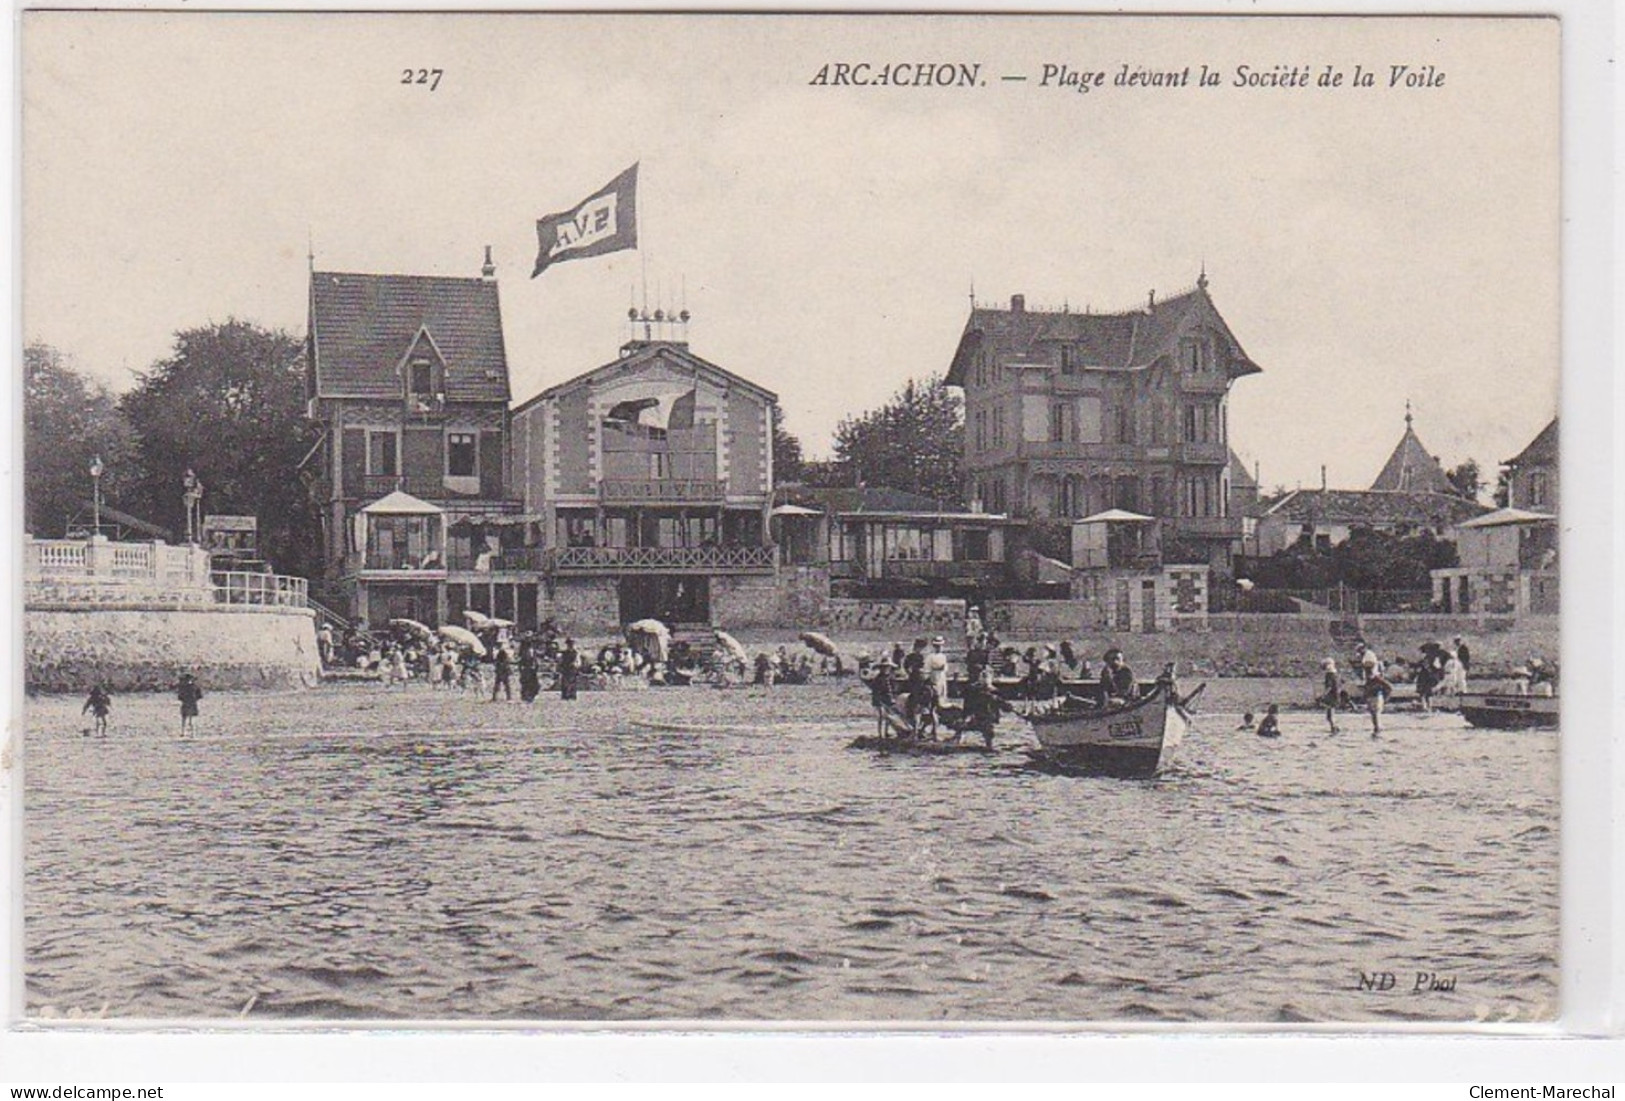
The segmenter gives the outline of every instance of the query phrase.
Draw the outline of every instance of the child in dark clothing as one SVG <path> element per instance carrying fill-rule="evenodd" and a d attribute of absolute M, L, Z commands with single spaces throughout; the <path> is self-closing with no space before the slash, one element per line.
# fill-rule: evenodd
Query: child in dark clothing
<path fill-rule="evenodd" d="M 80 714 L 90 713 L 94 715 L 96 734 L 106 735 L 108 717 L 112 704 L 110 694 L 104 684 L 97 684 L 91 690 Z"/>
<path fill-rule="evenodd" d="M 1263 738 L 1279 738 L 1281 734 L 1278 718 L 1278 705 L 1272 703 L 1268 706 L 1266 715 L 1259 725 L 1257 736 Z"/>

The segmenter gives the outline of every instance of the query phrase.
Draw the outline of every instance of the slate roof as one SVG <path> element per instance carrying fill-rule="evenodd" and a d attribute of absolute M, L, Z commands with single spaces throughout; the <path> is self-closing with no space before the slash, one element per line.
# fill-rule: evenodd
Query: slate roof
<path fill-rule="evenodd" d="M 1001 309 L 980 306 L 973 308 L 953 357 L 946 380 L 949 385 L 963 386 L 973 354 L 987 341 L 1005 361 L 1031 359 L 1047 362 L 1050 358 L 1049 344 L 1059 342 L 1073 346 L 1080 369 L 1126 371 L 1148 368 L 1160 358 L 1176 355 L 1179 336 L 1198 323 L 1216 329 L 1228 344 L 1231 378 L 1259 372 L 1263 369 L 1250 360 L 1212 302 L 1204 284 L 1197 287 L 1156 303 L 1148 308 L 1109 314 L 1087 312 Z"/>
<path fill-rule="evenodd" d="M 745 389 L 770 404 L 778 402 L 776 394 L 691 352 L 685 343 L 670 341 L 635 341 L 623 346 L 621 356 L 615 360 L 543 390 L 516 407 L 515 412 L 521 412 L 538 402 L 601 379 L 611 378 L 618 374 L 632 373 L 663 359 L 675 366 L 687 369 L 728 387 Z"/>
<path fill-rule="evenodd" d="M 1505 460 L 1502 465 L 1514 469 L 1524 466 L 1557 466 L 1559 455 L 1559 439 L 1558 418 L 1554 418 L 1535 438 L 1525 449 L 1512 459 Z"/>
<path fill-rule="evenodd" d="M 1294 522 L 1388 525 L 1405 524 L 1441 529 L 1487 513 L 1486 507 L 1453 495 L 1423 491 L 1329 490 L 1294 490 L 1280 497 L 1260 503 L 1255 512 L 1260 519 L 1275 517 Z"/>
<path fill-rule="evenodd" d="M 1376 479 L 1370 488 L 1379 491 L 1418 491 L 1448 494 L 1452 488 L 1439 460 L 1428 452 L 1416 434 L 1407 415 L 1405 432 Z"/>
<path fill-rule="evenodd" d="M 446 362 L 445 391 L 448 402 L 470 401 L 509 402 L 510 388 L 496 282 L 482 278 L 315 272 L 311 274 L 310 323 L 316 397 L 392 399 L 403 397 L 403 382 L 396 369 L 421 331 L 426 331 Z"/>

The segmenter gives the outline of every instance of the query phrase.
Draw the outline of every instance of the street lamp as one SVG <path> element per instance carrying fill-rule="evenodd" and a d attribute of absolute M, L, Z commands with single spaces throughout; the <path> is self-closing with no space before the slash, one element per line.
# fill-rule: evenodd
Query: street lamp
<path fill-rule="evenodd" d="M 186 507 L 188 543 L 195 545 L 200 534 L 201 521 L 200 504 L 203 493 L 203 486 L 193 470 L 188 469 L 183 480 L 184 488 L 183 497 Z"/>
<path fill-rule="evenodd" d="M 100 515 L 101 501 L 99 483 L 105 468 L 98 454 L 93 457 L 89 467 L 89 472 L 93 480 L 93 538 L 100 535 Z"/>

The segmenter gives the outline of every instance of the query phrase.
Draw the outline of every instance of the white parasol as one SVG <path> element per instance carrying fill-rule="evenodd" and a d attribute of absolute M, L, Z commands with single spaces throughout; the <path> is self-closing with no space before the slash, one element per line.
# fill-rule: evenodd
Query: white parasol
<path fill-rule="evenodd" d="M 462 613 L 465 620 L 471 628 L 478 630 L 493 626 L 491 618 L 476 610 L 468 609 Z"/>
<path fill-rule="evenodd" d="M 799 634 L 799 639 L 814 651 L 824 656 L 833 657 L 838 655 L 837 647 L 829 637 L 819 632 L 807 631 Z"/>
<path fill-rule="evenodd" d="M 401 617 L 390 619 L 389 625 L 426 639 L 433 637 L 434 633 L 428 626 L 418 621 L 408 618 Z"/>
<path fill-rule="evenodd" d="M 732 659 L 744 664 L 749 664 L 749 655 L 741 643 L 729 633 L 719 629 L 714 632 L 716 640 L 728 653 Z"/>
<path fill-rule="evenodd" d="M 479 638 L 471 631 L 454 625 L 443 625 L 439 632 L 441 636 L 472 650 L 477 654 L 482 656 L 486 654 L 486 648 Z"/>
<path fill-rule="evenodd" d="M 656 662 L 665 662 L 668 658 L 668 651 L 671 634 L 670 629 L 660 620 L 648 618 L 630 623 L 626 628 L 629 639 L 636 645 L 639 636 L 653 641 L 651 646 L 641 647 Z"/>

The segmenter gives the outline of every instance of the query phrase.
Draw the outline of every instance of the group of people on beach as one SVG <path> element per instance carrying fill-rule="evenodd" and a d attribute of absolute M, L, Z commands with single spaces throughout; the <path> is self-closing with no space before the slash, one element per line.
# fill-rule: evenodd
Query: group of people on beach
<path fill-rule="evenodd" d="M 175 692 L 180 704 L 180 734 L 185 736 L 194 732 L 196 720 L 199 714 L 199 703 L 204 693 L 194 674 L 188 671 L 180 674 L 175 687 Z M 99 736 L 107 735 L 113 704 L 111 689 L 104 681 L 92 687 L 81 710 L 81 716 L 88 714 L 92 715 L 94 732 Z M 82 732 L 88 736 L 93 728 L 85 728 Z"/>
<path fill-rule="evenodd" d="M 1025 652 L 1002 646 L 991 632 L 978 631 L 968 639 L 962 706 L 954 709 L 949 698 L 950 666 L 944 637 L 916 638 L 911 651 L 896 643 L 876 660 L 860 659 L 859 674 L 869 688 L 880 737 L 939 739 L 942 726 L 948 726 L 955 741 L 967 730 L 981 736 L 990 748 L 1000 713 L 1012 709 L 995 687 L 997 680 L 1020 680 L 1012 695 L 1032 702 L 1066 696 L 1065 683 L 1092 679 L 1088 661 L 1081 659 L 1069 640 L 1055 645 L 1030 646 Z M 1104 706 L 1132 701 L 1138 695 L 1138 681 L 1121 650 L 1114 647 L 1104 652 L 1098 680 L 1100 701 Z"/>

